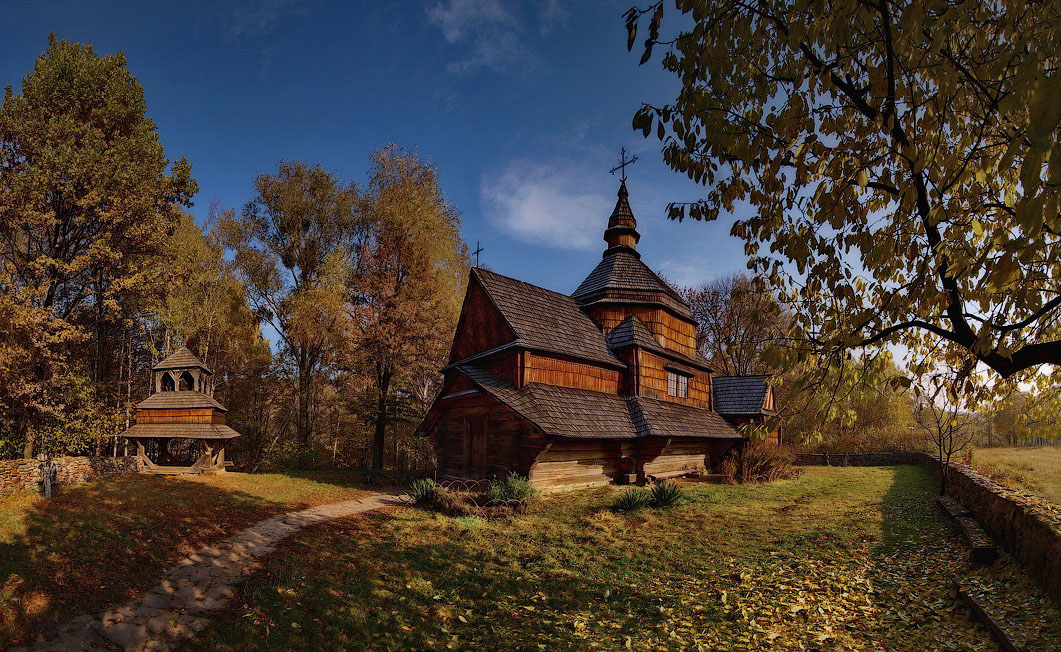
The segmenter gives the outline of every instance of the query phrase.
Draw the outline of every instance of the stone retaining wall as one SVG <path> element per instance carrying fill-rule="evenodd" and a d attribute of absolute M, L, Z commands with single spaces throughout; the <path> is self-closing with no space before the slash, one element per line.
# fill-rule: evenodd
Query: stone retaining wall
<path fill-rule="evenodd" d="M 1061 602 L 1061 507 L 1042 499 L 992 481 L 966 465 L 952 462 L 948 479 L 948 493 L 962 502 L 991 537 L 1018 560 L 1056 601 Z M 892 453 L 842 454 L 798 454 L 796 465 L 868 466 L 904 464 L 920 464 L 931 470 L 938 479 L 942 466 L 933 456 L 922 453 Z"/>
<path fill-rule="evenodd" d="M 135 457 L 59 457 L 52 460 L 56 467 L 56 485 L 67 485 L 130 473 L 140 473 L 139 460 Z M 35 459 L 20 459 L 16 460 L 0 460 L 0 496 L 25 491 L 39 491 L 41 482 L 40 461 Z"/>

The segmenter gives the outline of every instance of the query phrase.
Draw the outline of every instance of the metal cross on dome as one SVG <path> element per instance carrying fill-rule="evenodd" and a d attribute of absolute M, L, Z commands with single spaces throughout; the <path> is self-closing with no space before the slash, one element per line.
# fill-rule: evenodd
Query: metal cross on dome
<path fill-rule="evenodd" d="M 628 156 L 627 152 L 623 146 L 622 148 L 618 166 L 614 167 L 609 171 L 613 174 L 617 171 L 621 171 L 621 181 L 625 182 L 627 178 L 625 169 L 627 165 L 633 165 L 638 159 L 637 155 Z"/>

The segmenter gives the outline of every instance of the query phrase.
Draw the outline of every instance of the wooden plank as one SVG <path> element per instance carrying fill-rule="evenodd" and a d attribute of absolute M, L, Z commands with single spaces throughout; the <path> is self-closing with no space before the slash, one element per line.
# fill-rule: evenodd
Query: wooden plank
<path fill-rule="evenodd" d="M 973 518 L 963 516 L 955 519 L 961 528 L 971 548 L 970 559 L 973 563 L 988 565 L 993 563 L 998 557 L 998 551 L 993 541 Z"/>
<path fill-rule="evenodd" d="M 974 615 L 985 624 L 992 633 L 998 643 L 1005 652 L 1027 652 L 1026 648 L 1018 646 L 1002 624 L 990 614 L 983 602 L 972 594 L 955 580 L 955 584 L 958 595 L 970 608 Z"/>
<path fill-rule="evenodd" d="M 970 516 L 971 512 L 960 502 L 951 496 L 937 496 L 937 501 L 948 515 L 952 518 L 956 518 L 964 516 Z"/>

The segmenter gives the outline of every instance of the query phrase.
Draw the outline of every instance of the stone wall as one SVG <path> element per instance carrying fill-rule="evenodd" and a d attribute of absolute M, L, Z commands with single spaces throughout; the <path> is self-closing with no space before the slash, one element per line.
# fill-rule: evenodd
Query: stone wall
<path fill-rule="evenodd" d="M 951 462 L 948 477 L 948 493 L 962 502 L 992 538 L 1018 560 L 1055 600 L 1061 603 L 1061 507 L 1021 491 L 1004 486 L 985 477 L 966 465 Z M 942 467 L 934 456 L 921 453 L 872 453 L 868 454 L 797 454 L 797 465 L 874 466 L 904 464 L 920 464 L 931 470 L 938 479 Z"/>
<path fill-rule="evenodd" d="M 56 485 L 67 485 L 130 473 L 140 473 L 139 460 L 135 457 L 60 457 L 52 459 L 56 467 Z M 40 461 L 35 459 L 0 460 L 0 496 L 25 491 L 39 491 L 41 482 Z"/>

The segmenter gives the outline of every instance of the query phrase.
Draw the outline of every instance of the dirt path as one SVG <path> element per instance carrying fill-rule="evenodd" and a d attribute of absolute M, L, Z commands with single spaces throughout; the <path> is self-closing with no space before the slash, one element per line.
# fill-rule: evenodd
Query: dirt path
<path fill-rule="evenodd" d="M 274 550 L 278 542 L 306 526 L 372 510 L 384 506 L 402 504 L 395 495 L 375 494 L 364 498 L 325 505 L 271 517 L 217 543 L 203 548 L 179 562 L 165 573 L 162 581 L 138 600 L 100 613 L 78 616 L 51 628 L 47 639 L 33 646 L 12 648 L 8 651 L 31 651 L 77 652 L 121 648 L 127 650 L 168 650 L 183 639 L 189 638 L 209 625 L 209 615 L 222 610 L 236 593 L 235 586 L 261 568 L 260 558 Z"/>

